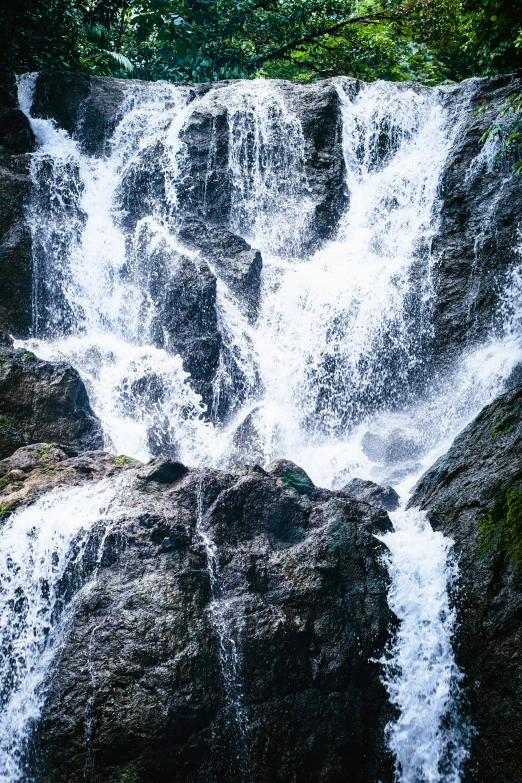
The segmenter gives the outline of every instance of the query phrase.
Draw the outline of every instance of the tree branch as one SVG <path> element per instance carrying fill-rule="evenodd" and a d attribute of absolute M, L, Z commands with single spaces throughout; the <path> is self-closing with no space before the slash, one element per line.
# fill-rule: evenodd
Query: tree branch
<path fill-rule="evenodd" d="M 293 41 L 275 50 L 269 52 L 263 56 L 262 61 L 277 59 L 293 49 L 306 43 L 312 43 L 322 36 L 334 34 L 348 25 L 353 24 L 361 24 L 365 25 L 374 24 L 384 19 L 391 19 L 392 15 L 386 12 L 381 12 L 374 15 L 366 15 L 358 17 L 353 17 L 342 21 L 332 26 L 323 28 Z"/>

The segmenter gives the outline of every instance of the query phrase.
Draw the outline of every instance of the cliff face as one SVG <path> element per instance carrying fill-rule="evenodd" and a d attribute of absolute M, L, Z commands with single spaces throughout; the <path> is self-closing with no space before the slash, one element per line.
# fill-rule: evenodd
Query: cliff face
<path fill-rule="evenodd" d="M 433 527 L 454 539 L 459 562 L 460 584 L 456 600 L 459 618 L 457 646 L 458 660 L 466 676 L 465 684 L 471 722 L 475 729 L 468 781 L 514 783 L 522 780 L 522 752 L 519 740 L 522 730 L 522 654 L 521 637 L 522 595 L 521 566 L 522 544 L 522 491 L 521 474 L 522 436 L 522 388 L 518 386 L 485 408 L 473 422 L 458 436 L 451 448 L 421 479 L 410 503 L 425 510 Z"/>
<path fill-rule="evenodd" d="M 318 781 L 390 781 L 392 765 L 383 746 L 384 725 L 391 714 L 377 664 L 394 623 L 386 602 L 388 579 L 381 558 L 384 548 L 374 536 L 391 528 L 386 512 L 343 494 L 315 488 L 304 472 L 290 462 L 276 463 L 267 469 L 243 468 L 230 472 L 186 469 L 178 463 L 157 461 L 145 466 L 90 452 L 71 458 L 58 446 L 46 450 L 22 449 L 0 464 L 0 472 L 11 480 L 0 492 L 13 509 L 53 487 L 125 478 L 125 502 L 109 524 L 94 525 L 81 563 L 72 564 L 62 582 L 62 593 L 87 580 L 76 597 L 65 640 L 47 682 L 43 716 L 32 745 L 32 767 L 41 783 L 91 780 L 113 782 L 128 778 L 148 783 L 163 781 Z"/>

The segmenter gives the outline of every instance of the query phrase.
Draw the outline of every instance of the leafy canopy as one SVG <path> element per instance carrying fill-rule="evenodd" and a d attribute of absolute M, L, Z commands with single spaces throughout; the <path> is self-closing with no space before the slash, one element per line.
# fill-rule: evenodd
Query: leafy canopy
<path fill-rule="evenodd" d="M 368 79 L 414 80 L 430 84 L 516 69 L 519 63 L 522 7 L 504 0 L 29 0 L 5 0 L 0 15 L 0 44 L 5 64 L 19 72 L 49 68 L 68 68 L 97 74 L 175 80 L 201 81 L 261 75 L 306 80 L 341 74 Z"/>

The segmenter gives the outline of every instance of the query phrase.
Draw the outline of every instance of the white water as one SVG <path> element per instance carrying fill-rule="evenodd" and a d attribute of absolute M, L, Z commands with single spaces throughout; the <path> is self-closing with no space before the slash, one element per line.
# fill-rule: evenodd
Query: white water
<path fill-rule="evenodd" d="M 2 527 L 0 554 L 0 783 L 16 783 L 29 780 L 24 764 L 26 743 L 31 727 L 39 718 L 42 705 L 42 686 L 60 644 L 66 622 L 64 588 L 64 578 L 69 568 L 80 562 L 90 531 L 95 523 L 107 523 L 122 502 L 122 483 L 104 480 L 94 485 L 52 490 L 34 503 L 9 517 Z"/>
<path fill-rule="evenodd" d="M 184 86 L 128 84 L 128 98 L 106 154 L 93 159 L 51 121 L 31 120 L 40 145 L 33 164 L 33 177 L 41 186 L 31 218 L 38 274 L 35 292 L 35 352 L 45 358 L 66 358 L 80 370 L 105 429 L 107 448 L 142 459 L 150 456 L 150 429 L 156 427 L 187 464 L 223 466 L 237 458 L 234 436 L 242 421 L 254 433 L 241 458 L 267 462 L 280 456 L 295 460 L 322 486 L 341 487 L 352 475 L 394 484 L 404 498 L 418 476 L 448 447 L 456 433 L 497 393 L 522 354 L 520 343 L 520 283 L 517 269 L 503 308 L 504 332 L 488 343 L 466 351 L 443 378 L 424 361 L 431 337 L 432 273 L 431 239 L 437 231 L 438 187 L 441 170 L 459 128 L 459 116 L 448 116 L 441 91 L 375 83 L 350 98 L 345 79 L 337 82 L 343 117 L 343 146 L 350 199 L 336 238 L 309 257 L 304 250 L 314 208 L 305 173 L 305 146 L 299 120 L 286 105 L 282 89 L 270 81 L 242 82 L 211 92 L 190 105 Z M 159 247 L 183 253 L 176 236 L 177 184 L 183 176 L 186 151 L 179 131 L 195 107 L 226 105 L 229 122 L 229 169 L 233 184 L 230 226 L 262 251 L 264 264 L 261 308 L 256 324 L 248 324 L 227 284 L 218 278 L 218 313 L 226 347 L 215 383 L 215 396 L 233 385 L 226 358 L 232 354 L 247 382 L 246 402 L 226 425 L 212 424 L 202 418 L 202 406 L 178 357 L 150 345 L 154 307 L 146 288 L 147 264 Z M 451 650 L 456 621 L 448 601 L 448 587 L 456 574 L 449 541 L 434 533 L 419 513 L 400 510 L 394 516 L 395 533 L 386 536 L 391 578 L 390 604 L 402 623 L 384 671 L 385 682 L 400 717 L 387 731 L 400 783 L 458 783 L 467 750 L 467 729 L 458 712 L 460 675 Z M 131 232 L 124 223 L 129 177 L 158 168 L 164 181 L 162 199 L 142 198 L 143 215 Z M 20 85 L 21 106 L 29 115 L 32 79 L 25 76 Z M 472 84 L 460 90 L 461 112 L 466 112 Z M 208 164 L 209 177 L 216 162 L 211 148 Z M 213 561 L 211 541 L 206 542 L 209 568 Z"/>

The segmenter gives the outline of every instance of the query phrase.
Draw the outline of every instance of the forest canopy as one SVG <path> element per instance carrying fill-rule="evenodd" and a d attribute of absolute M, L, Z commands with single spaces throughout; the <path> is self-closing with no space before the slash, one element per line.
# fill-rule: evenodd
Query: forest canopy
<path fill-rule="evenodd" d="M 522 2 L 499 0 L 75 0 L 5 0 L 0 13 L 1 50 L 3 63 L 18 73 L 46 69 L 69 69 L 98 75 L 182 81 L 197 81 L 262 76 L 310 81 L 340 74 L 366 79 L 412 80 L 427 84 L 447 83 L 471 76 L 483 76 L 515 71 L 522 65 Z"/>

